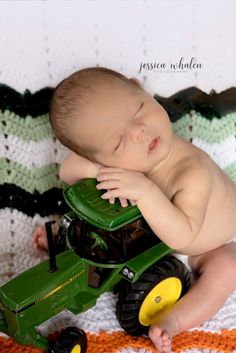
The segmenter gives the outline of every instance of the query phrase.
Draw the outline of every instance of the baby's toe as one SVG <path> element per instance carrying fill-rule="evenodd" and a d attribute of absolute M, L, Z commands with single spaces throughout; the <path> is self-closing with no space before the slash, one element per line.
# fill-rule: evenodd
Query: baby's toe
<path fill-rule="evenodd" d="M 163 331 L 162 334 L 162 351 L 163 353 L 167 353 L 171 352 L 172 345 L 172 341 L 169 335 L 166 331 Z"/>

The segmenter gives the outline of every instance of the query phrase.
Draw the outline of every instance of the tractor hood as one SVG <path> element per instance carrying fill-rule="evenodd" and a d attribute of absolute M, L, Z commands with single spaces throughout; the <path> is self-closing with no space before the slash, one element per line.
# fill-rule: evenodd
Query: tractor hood
<path fill-rule="evenodd" d="M 57 292 L 63 291 L 75 279 L 81 276 L 83 272 L 83 262 L 73 251 L 69 250 L 57 256 L 57 264 L 58 270 L 52 274 L 48 270 L 48 261 L 45 261 L 19 275 L 8 282 L 0 288 L 0 307 L 4 306 L 16 313 L 26 309 L 33 305 L 53 296 Z"/>

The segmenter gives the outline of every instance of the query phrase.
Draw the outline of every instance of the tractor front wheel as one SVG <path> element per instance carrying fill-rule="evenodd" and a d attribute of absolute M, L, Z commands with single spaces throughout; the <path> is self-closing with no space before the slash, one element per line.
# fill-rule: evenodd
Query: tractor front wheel
<path fill-rule="evenodd" d="M 62 332 L 59 336 L 54 342 L 50 343 L 50 346 L 48 350 L 48 353 L 85 353 L 87 348 L 87 340 L 86 335 L 84 331 L 75 327 L 69 327 L 62 331 Z"/>

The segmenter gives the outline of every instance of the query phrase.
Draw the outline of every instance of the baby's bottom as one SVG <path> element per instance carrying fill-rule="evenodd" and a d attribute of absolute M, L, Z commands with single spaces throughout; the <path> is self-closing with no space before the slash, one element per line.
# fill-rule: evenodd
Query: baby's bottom
<path fill-rule="evenodd" d="M 189 257 L 189 264 L 197 275 L 197 279 L 184 297 L 179 300 L 176 304 L 162 320 L 156 324 L 152 325 L 149 330 L 149 336 L 160 353 L 171 351 L 171 337 L 181 332 L 199 325 L 213 317 L 224 304 L 224 303 L 229 296 L 236 288 L 236 242 L 231 242 L 221 247 L 201 255 L 193 256 Z"/>

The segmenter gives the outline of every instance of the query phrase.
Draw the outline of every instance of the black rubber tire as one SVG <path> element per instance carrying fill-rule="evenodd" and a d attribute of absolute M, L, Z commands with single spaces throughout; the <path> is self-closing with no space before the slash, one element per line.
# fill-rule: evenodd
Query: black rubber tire
<path fill-rule="evenodd" d="M 49 350 L 48 348 L 48 353 L 71 353 L 72 349 L 76 346 L 74 345 L 80 345 L 81 351 L 81 353 L 85 353 L 87 348 L 87 340 L 86 333 L 82 330 L 76 327 L 67 327 L 59 336 L 56 341 L 50 343 Z"/>
<path fill-rule="evenodd" d="M 167 278 L 172 277 L 176 277 L 181 281 L 182 287 L 180 298 L 187 292 L 190 286 L 190 274 L 186 266 L 174 256 L 167 256 L 156 263 L 146 270 L 134 284 L 126 281 L 122 282 L 116 306 L 116 316 L 122 328 L 128 333 L 135 336 L 138 336 L 148 332 L 148 327 L 141 324 L 139 320 L 139 314 L 140 308 L 144 300 L 150 292 L 158 283 Z"/>

